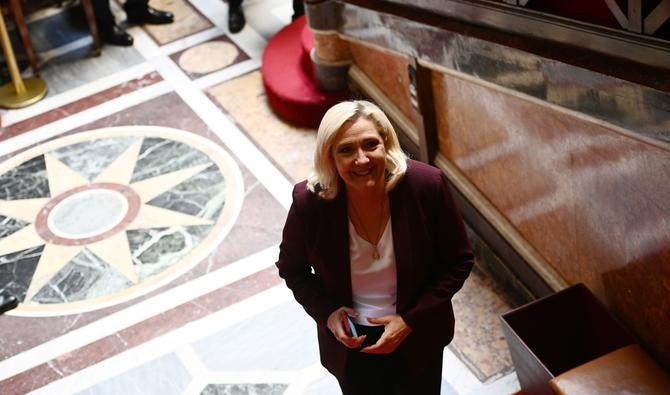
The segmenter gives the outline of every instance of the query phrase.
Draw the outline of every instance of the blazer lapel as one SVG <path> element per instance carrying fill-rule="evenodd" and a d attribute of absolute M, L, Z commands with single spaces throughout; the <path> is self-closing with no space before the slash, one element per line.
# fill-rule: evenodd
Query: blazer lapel
<path fill-rule="evenodd" d="M 405 306 L 409 302 L 408 298 L 410 297 L 409 288 L 411 284 L 411 253 L 410 249 L 411 233 L 411 224 L 406 210 L 406 206 L 403 202 L 401 193 L 403 180 L 390 192 L 389 197 L 392 225 L 393 239 L 396 262 L 397 286 L 397 303 L 396 307 L 398 312 L 405 310 Z"/>
<path fill-rule="evenodd" d="M 320 239 L 320 252 L 328 268 L 328 273 L 332 276 L 333 284 L 342 284 L 335 289 L 336 294 L 335 297 L 338 304 L 345 306 L 352 306 L 352 295 L 349 243 L 349 232 L 346 199 L 344 188 L 343 188 L 336 199 L 331 202 L 332 206 L 328 207 L 322 212 L 327 220 L 319 222 L 325 227 L 320 234 L 324 236 Z"/>

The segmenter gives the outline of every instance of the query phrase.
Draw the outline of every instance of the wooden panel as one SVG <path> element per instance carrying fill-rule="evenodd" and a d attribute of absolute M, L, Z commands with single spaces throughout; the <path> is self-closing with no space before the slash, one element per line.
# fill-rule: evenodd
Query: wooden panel
<path fill-rule="evenodd" d="M 409 84 L 408 67 L 409 63 L 407 59 L 388 52 L 384 52 L 369 46 L 363 45 L 358 42 L 352 41 L 350 44 L 350 48 L 355 64 L 373 81 L 376 86 L 380 88 L 389 100 L 400 109 L 402 113 L 417 126 L 417 121 L 416 116 L 412 108 L 409 93 Z"/>
<path fill-rule="evenodd" d="M 621 129 L 545 103 L 451 74 L 438 74 L 433 80 L 439 137 L 440 152 L 462 172 L 537 251 L 570 283 L 583 282 L 623 320 L 645 343 L 666 367 L 670 367 L 670 200 L 670 151 L 667 144 L 639 139 Z"/>

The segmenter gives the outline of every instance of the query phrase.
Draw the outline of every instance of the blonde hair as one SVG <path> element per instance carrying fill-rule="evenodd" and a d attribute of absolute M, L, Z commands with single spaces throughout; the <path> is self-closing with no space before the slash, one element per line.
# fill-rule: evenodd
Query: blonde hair
<path fill-rule="evenodd" d="M 340 102 L 328 110 L 322 119 L 318 129 L 313 169 L 308 178 L 307 188 L 321 197 L 328 200 L 334 199 L 338 194 L 340 183 L 340 179 L 336 169 L 332 155 L 332 147 L 343 126 L 347 123 L 354 123 L 360 118 L 365 118 L 374 124 L 384 143 L 386 153 L 385 158 L 385 176 L 386 192 L 390 191 L 403 177 L 407 169 L 407 157 L 401 148 L 395 131 L 387 117 L 375 104 L 361 100 Z"/>

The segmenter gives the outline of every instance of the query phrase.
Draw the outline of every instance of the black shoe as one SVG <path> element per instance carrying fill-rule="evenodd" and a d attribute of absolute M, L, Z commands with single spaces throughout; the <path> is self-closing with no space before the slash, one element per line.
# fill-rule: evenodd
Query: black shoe
<path fill-rule="evenodd" d="M 101 29 L 100 34 L 101 39 L 106 43 L 111 45 L 122 46 L 133 46 L 133 37 L 124 30 L 115 24 L 114 24 L 108 29 Z"/>
<path fill-rule="evenodd" d="M 237 33 L 243 29 L 246 23 L 244 14 L 241 6 L 236 6 L 238 7 L 233 7 L 229 8 L 228 19 L 228 27 L 230 33 Z"/>
<path fill-rule="evenodd" d="M 168 24 L 174 22 L 174 16 L 172 12 L 158 10 L 151 7 L 147 6 L 146 11 L 139 13 L 127 13 L 127 18 L 129 22 L 136 24 Z"/>
<path fill-rule="evenodd" d="M 4 293 L 0 293 L 0 314 L 15 308 L 18 306 L 18 301 L 16 297 L 7 293 L 3 292 Z"/>

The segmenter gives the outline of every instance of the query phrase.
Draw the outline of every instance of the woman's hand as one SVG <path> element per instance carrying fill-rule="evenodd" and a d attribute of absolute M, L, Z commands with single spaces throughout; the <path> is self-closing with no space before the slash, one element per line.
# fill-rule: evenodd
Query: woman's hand
<path fill-rule="evenodd" d="M 368 321 L 373 324 L 382 324 L 385 328 L 383 333 L 378 341 L 373 345 L 363 348 L 361 352 L 376 354 L 387 354 L 393 352 L 405 339 L 411 332 L 412 330 L 405 322 L 401 316 L 396 314 L 375 318 L 368 318 Z"/>
<path fill-rule="evenodd" d="M 330 314 L 327 321 L 327 326 L 336 338 L 337 339 L 348 348 L 354 349 L 359 348 L 366 337 L 366 335 L 355 337 L 348 336 L 341 318 L 342 310 L 351 317 L 355 317 L 359 314 L 354 309 L 347 307 L 340 307 Z"/>

